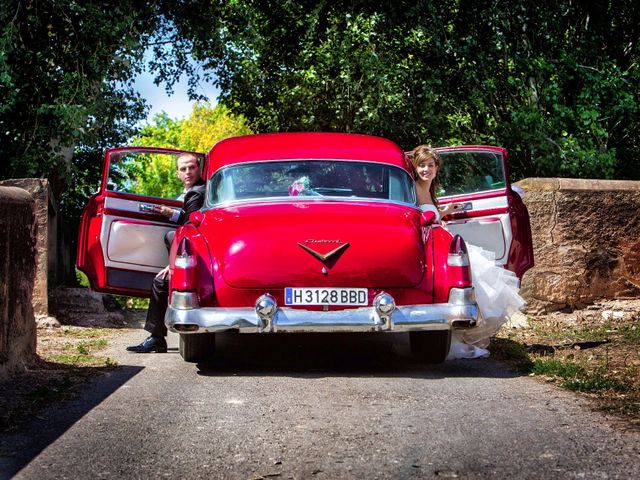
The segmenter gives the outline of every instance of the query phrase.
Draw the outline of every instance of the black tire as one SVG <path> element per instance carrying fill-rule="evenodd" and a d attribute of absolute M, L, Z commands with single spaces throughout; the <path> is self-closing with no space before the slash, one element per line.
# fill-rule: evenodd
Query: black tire
<path fill-rule="evenodd" d="M 200 334 L 180 334 L 179 351 L 185 362 L 197 362 L 205 360 L 212 357 L 215 352 L 215 333 L 204 333 Z"/>
<path fill-rule="evenodd" d="M 436 331 L 426 331 L 409 332 L 410 344 L 413 357 L 422 362 L 430 364 L 435 364 L 444 362 L 449 352 L 451 341 L 451 330 L 440 330 Z"/>

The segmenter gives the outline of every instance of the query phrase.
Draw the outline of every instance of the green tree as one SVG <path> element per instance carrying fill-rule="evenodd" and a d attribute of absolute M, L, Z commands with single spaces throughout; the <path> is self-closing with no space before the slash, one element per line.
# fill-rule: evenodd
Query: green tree
<path fill-rule="evenodd" d="M 3 0 L 0 4 L 0 159 L 0 178 L 44 177 L 49 179 L 60 204 L 65 227 L 58 230 L 74 248 L 80 212 L 88 197 L 98 186 L 104 148 L 125 142 L 135 131 L 135 124 L 144 117 L 145 105 L 139 94 L 133 89 L 132 80 L 142 64 L 144 50 L 161 19 L 156 2 L 140 0 L 85 1 L 71 0 Z M 67 272 L 70 282 L 75 277 L 73 272 Z"/>
<path fill-rule="evenodd" d="M 164 112 L 155 116 L 152 122 L 142 127 L 138 136 L 134 137 L 130 143 L 133 146 L 148 146 L 170 148 L 205 153 L 217 142 L 225 138 L 252 133 L 243 117 L 231 114 L 225 106 L 213 106 L 209 103 L 199 102 L 194 105 L 189 117 L 181 120 L 171 118 Z M 137 163 L 133 163 L 128 166 L 130 175 L 136 177 L 137 191 L 152 195 L 169 198 L 175 196 L 175 192 L 181 191 L 182 187 L 175 173 L 175 165 L 172 158 L 165 155 L 147 155 Z"/>
<path fill-rule="evenodd" d="M 416 144 L 485 143 L 501 144 L 511 150 L 511 166 L 515 176 L 544 175 L 640 178 L 639 91 L 640 80 L 638 43 L 640 16 L 633 0 L 611 0 L 603 2 L 500 0 L 496 1 L 440 0 L 429 2 L 399 2 L 261 1 L 205 2 L 194 0 L 164 1 L 162 9 L 175 27 L 173 48 L 190 52 L 218 76 L 222 102 L 234 112 L 244 114 L 256 131 L 335 130 L 368 133 L 390 137 L 408 149 Z M 198 9 L 201 21 L 189 14 Z"/>
<path fill-rule="evenodd" d="M 243 115 L 233 115 L 228 108 L 223 105 L 219 105 L 213 106 L 209 103 L 204 103 L 200 102 L 195 104 L 192 110 L 190 117 L 185 120 L 180 131 L 179 139 L 184 148 L 198 152 L 204 153 L 208 152 L 215 143 L 228 137 L 251 134 L 253 133 Z"/>
<path fill-rule="evenodd" d="M 183 148 L 180 139 L 180 132 L 184 120 L 175 119 L 170 117 L 165 111 L 155 115 L 151 123 L 148 123 L 141 128 L 137 135 L 133 137 L 130 143 L 133 146 L 147 146 L 167 148 L 174 148 L 179 149 Z"/>
<path fill-rule="evenodd" d="M 120 141 L 133 133 L 132 127 L 144 114 L 144 104 L 131 85 L 150 34 L 155 32 L 160 18 L 154 2 L 138 0 L 91 1 L 87 2 L 54 0 L 25 1 L 5 0 L 0 8 L 0 156 L 4 159 L 0 166 L 0 178 L 39 176 L 48 176 L 58 192 L 65 185 L 67 176 L 79 173 L 70 171 L 72 155 L 77 146 L 83 156 L 88 148 L 94 148 L 115 137 Z"/>
<path fill-rule="evenodd" d="M 155 115 L 152 122 L 142 127 L 138 135 L 132 139 L 131 146 L 151 146 L 178 149 L 206 153 L 216 142 L 229 137 L 253 133 L 243 115 L 233 115 L 228 108 L 222 105 L 213 105 L 207 102 L 196 102 L 193 107 L 189 117 L 185 119 L 174 119 L 164 112 Z"/>
<path fill-rule="evenodd" d="M 364 0 L 350 2 L 273 0 L 155 0 L 115 1 L 5 0 L 0 8 L 0 154 L 5 160 L 0 166 L 0 178 L 15 176 L 49 176 L 60 191 L 67 176 L 80 173 L 86 152 L 108 144 L 104 137 L 121 144 L 144 113 L 143 102 L 130 86 L 134 75 L 142 66 L 143 51 L 152 45 L 155 54 L 150 66 L 169 90 L 182 73 L 188 74 L 193 99 L 199 78 L 215 78 L 222 92 L 221 102 L 233 112 L 244 116 L 255 131 L 332 130 L 368 133 L 390 137 L 408 149 L 418 143 L 497 143 L 512 151 L 511 165 L 516 175 L 548 175 L 640 178 L 639 80 L 640 11 L 633 0 L 608 0 L 601 2 L 502 0 L 452 0 L 379 2 Z M 195 67 L 190 61 L 191 55 L 201 62 Z M 69 161 L 75 149 L 79 160 Z"/>

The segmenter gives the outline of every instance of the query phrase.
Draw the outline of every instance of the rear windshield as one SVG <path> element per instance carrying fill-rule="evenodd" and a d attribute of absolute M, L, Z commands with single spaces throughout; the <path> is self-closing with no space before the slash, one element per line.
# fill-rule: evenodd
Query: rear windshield
<path fill-rule="evenodd" d="M 387 200 L 414 204 L 415 200 L 413 181 L 406 171 L 394 166 L 363 161 L 321 160 L 287 160 L 258 162 L 234 165 L 216 172 L 209 182 L 209 199 L 212 204 L 233 201 L 272 198 L 281 198 L 294 199 L 299 196 L 308 199 L 328 197 L 350 199 L 372 199 Z"/>

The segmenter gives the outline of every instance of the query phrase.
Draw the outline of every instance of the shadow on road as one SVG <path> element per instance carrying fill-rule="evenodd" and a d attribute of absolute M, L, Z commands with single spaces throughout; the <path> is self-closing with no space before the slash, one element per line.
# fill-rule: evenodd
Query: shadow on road
<path fill-rule="evenodd" d="M 216 334 L 216 352 L 212 359 L 197 364 L 198 374 L 208 376 L 247 375 L 286 376 L 312 378 L 334 376 L 371 376 L 425 378 L 477 377 L 508 378 L 519 376 L 518 372 L 499 362 L 490 359 L 456 360 L 436 365 L 425 365 L 414 360 L 410 354 L 408 334 L 367 334 L 357 333 L 252 335 L 231 332 Z"/>
<path fill-rule="evenodd" d="M 82 393 L 72 400 L 64 402 L 54 402 L 44 410 L 39 412 L 34 419 L 25 424 L 16 433 L 5 433 L 0 436 L 0 480 L 12 478 L 34 458 L 49 445 L 62 435 L 73 425 L 120 387 L 141 371 L 144 367 L 130 366 L 123 366 L 95 378 L 92 383 L 82 387 Z"/>

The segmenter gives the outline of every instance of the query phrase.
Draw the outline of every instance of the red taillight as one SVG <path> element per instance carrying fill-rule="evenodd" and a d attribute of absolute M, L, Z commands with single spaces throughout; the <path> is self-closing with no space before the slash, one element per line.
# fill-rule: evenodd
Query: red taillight
<path fill-rule="evenodd" d="M 182 291 L 189 290 L 195 290 L 197 286 L 197 274 L 196 270 L 197 264 L 197 260 L 193 250 L 193 246 L 187 237 L 181 239 L 177 248 L 171 282 L 172 290 L 178 290 Z"/>
<path fill-rule="evenodd" d="M 447 263 L 450 266 L 466 267 L 469 266 L 469 260 L 467 248 L 465 243 L 463 239 L 460 235 L 455 235 L 452 240 L 449 251 Z"/>

